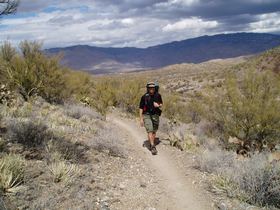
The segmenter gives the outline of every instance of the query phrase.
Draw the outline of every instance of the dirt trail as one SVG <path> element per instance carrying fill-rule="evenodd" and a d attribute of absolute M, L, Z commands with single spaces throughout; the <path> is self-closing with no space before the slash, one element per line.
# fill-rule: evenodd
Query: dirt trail
<path fill-rule="evenodd" d="M 189 169 L 183 171 L 178 167 L 176 167 L 177 163 L 172 159 L 170 152 L 167 151 L 159 146 L 158 147 L 159 154 L 156 156 L 152 156 L 150 152 L 146 149 L 142 147 L 143 141 L 146 140 L 146 135 L 144 129 L 138 126 L 135 121 L 124 118 L 117 116 L 111 115 L 108 117 L 108 121 L 114 124 L 129 135 L 131 142 L 128 142 L 138 148 L 136 150 L 140 158 L 144 159 L 147 167 L 151 167 L 152 170 L 158 178 L 158 182 L 164 190 L 166 199 L 163 199 L 160 205 L 161 206 L 156 209 L 160 209 L 164 208 L 170 210 L 201 210 L 214 209 L 211 206 L 211 201 L 208 197 L 202 190 L 196 189 L 193 186 L 192 181 L 187 175 L 193 173 L 190 171 L 185 171 Z"/>

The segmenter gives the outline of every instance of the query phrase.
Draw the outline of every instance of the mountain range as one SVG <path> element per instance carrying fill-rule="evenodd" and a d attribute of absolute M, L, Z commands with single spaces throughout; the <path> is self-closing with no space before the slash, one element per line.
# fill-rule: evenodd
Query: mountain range
<path fill-rule="evenodd" d="M 170 43 L 144 48 L 126 47 L 122 48 L 104 47 L 97 47 L 85 45 L 79 45 L 61 48 L 55 48 L 47 49 L 46 53 L 51 55 L 61 53 L 63 54 L 62 64 L 74 69 L 88 71 L 95 74 L 104 73 L 112 73 L 129 71 L 133 71 L 158 68 L 174 64 L 187 63 L 199 63 L 214 59 L 222 59 L 250 55 L 259 53 L 271 48 L 276 47 L 280 45 L 280 35 L 267 34 L 261 33 L 235 33 L 233 34 L 221 34 L 210 36 L 205 36 L 179 41 L 175 41 Z"/>

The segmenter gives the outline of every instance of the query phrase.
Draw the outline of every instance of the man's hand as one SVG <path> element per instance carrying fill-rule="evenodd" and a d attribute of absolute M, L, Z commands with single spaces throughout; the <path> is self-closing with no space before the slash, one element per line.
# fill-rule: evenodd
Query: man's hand
<path fill-rule="evenodd" d="M 155 108 L 159 108 L 161 105 L 158 103 L 154 102 L 154 106 Z"/>
<path fill-rule="evenodd" d="M 144 121 L 142 117 L 140 120 L 140 126 L 143 127 L 144 127 Z"/>

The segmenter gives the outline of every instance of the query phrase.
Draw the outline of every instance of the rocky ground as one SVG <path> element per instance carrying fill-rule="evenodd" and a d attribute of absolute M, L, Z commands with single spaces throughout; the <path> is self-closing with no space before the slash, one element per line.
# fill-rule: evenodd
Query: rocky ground
<path fill-rule="evenodd" d="M 153 157 L 146 148 L 142 147 L 142 143 L 146 140 L 145 128 L 140 128 L 136 121 L 116 110 L 105 120 L 99 115 L 76 107 L 57 107 L 44 104 L 42 105 L 34 105 L 30 112 L 45 115 L 51 129 L 63 131 L 61 135 L 66 136 L 67 141 L 75 143 L 75 151 L 80 152 L 76 161 L 71 160 L 79 169 L 69 182 L 54 182 L 50 169 L 50 159 L 45 155 L 41 158 L 30 158 L 34 152 L 30 151 L 25 155 L 26 151 L 16 150 L 27 157 L 26 164 L 25 180 L 21 190 L 14 194 L 4 195 L 5 209 L 22 209 L 41 210 L 45 209 L 56 210 L 64 209 L 75 210 L 147 210 L 216 209 L 245 209 L 249 206 L 242 206 L 237 202 L 233 202 L 210 192 L 206 181 L 208 176 L 195 169 L 195 151 L 187 152 L 171 147 L 164 129 L 159 134 L 160 143 L 158 147 L 159 154 Z M 26 107 L 21 112 L 27 117 L 31 117 L 26 112 Z M 70 112 L 73 108 L 78 110 Z"/>

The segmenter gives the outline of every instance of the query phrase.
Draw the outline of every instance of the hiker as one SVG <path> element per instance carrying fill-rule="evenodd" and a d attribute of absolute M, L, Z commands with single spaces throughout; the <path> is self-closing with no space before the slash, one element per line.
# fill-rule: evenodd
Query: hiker
<path fill-rule="evenodd" d="M 153 156 L 157 154 L 157 151 L 155 145 L 156 132 L 157 132 L 159 124 L 159 117 L 161 114 L 161 108 L 163 103 L 162 100 L 161 96 L 158 91 L 159 89 L 158 83 L 150 82 L 146 84 L 147 91 L 141 98 L 139 107 L 140 111 L 140 124 L 142 128 L 144 125 L 148 134 L 149 145 L 148 149 L 152 152 Z"/>

